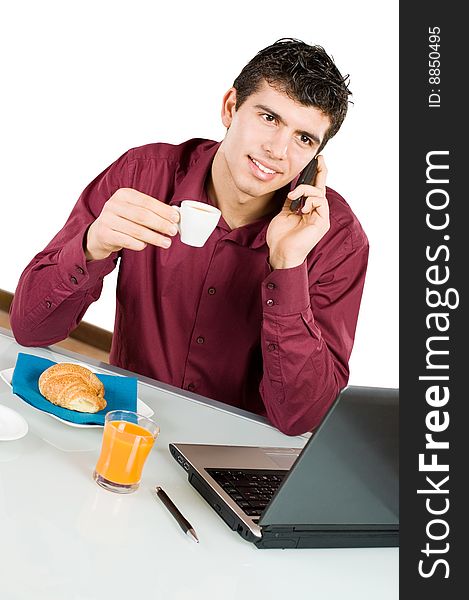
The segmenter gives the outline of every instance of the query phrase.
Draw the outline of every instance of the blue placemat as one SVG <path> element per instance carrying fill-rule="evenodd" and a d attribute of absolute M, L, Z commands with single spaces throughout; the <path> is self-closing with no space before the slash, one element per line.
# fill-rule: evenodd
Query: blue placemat
<path fill-rule="evenodd" d="M 107 406 L 103 410 L 96 413 L 84 413 L 67 409 L 53 404 L 47 400 L 39 391 L 38 382 L 39 377 L 44 370 L 56 363 L 47 359 L 26 353 L 18 353 L 17 360 L 12 379 L 12 385 L 13 393 L 19 396 L 25 401 L 36 408 L 55 415 L 64 420 L 79 424 L 95 424 L 104 425 L 104 420 L 106 413 L 112 410 L 127 410 L 136 411 L 137 399 L 137 378 L 95 374 L 104 383 Z"/>

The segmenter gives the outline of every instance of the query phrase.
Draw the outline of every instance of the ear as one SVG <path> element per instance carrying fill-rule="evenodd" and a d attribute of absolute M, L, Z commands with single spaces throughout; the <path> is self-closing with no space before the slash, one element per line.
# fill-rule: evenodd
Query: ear
<path fill-rule="evenodd" d="M 223 98 L 222 105 L 221 116 L 223 125 L 227 128 L 229 128 L 232 122 L 235 111 L 236 99 L 236 89 L 232 86 L 225 94 Z"/>

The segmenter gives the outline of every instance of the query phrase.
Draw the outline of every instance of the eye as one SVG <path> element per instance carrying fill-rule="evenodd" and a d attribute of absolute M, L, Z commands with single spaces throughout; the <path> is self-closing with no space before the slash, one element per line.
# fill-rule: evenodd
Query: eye
<path fill-rule="evenodd" d="M 277 120 L 276 119 L 273 115 L 266 113 L 264 113 L 261 115 L 264 120 L 269 123 L 273 123 Z"/>
<path fill-rule="evenodd" d="M 302 134 L 301 133 L 300 138 L 301 143 L 309 146 L 312 145 L 312 140 L 306 135 Z"/>

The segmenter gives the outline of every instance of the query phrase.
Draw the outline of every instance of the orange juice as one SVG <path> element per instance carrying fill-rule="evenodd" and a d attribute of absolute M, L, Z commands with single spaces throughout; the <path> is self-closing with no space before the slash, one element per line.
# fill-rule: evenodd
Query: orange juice
<path fill-rule="evenodd" d="M 142 470 L 146 459 L 154 443 L 154 436 L 145 428 L 135 423 L 124 421 L 110 421 L 105 423 L 101 453 L 95 469 L 96 473 L 111 482 L 125 485 L 138 484 L 141 478 Z"/>

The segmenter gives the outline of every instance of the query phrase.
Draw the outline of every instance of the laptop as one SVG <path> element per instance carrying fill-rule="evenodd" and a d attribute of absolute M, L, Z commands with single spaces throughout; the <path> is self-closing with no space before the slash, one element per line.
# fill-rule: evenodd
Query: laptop
<path fill-rule="evenodd" d="M 399 485 L 398 436 L 399 388 L 346 386 L 340 393 L 322 421 L 303 448 L 259 447 L 170 443 L 170 454 L 187 471 L 189 481 L 232 530 L 236 531 L 243 539 L 261 548 L 389 547 L 399 545 Z"/>

